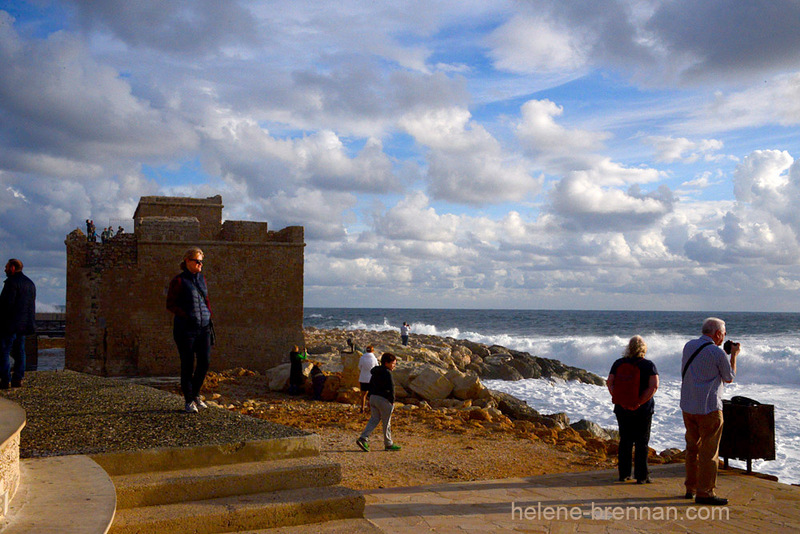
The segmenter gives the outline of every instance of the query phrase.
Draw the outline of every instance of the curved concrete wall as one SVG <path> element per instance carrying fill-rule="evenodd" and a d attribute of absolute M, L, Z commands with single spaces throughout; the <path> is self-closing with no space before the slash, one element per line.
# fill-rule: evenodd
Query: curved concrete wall
<path fill-rule="evenodd" d="M 8 514 L 8 507 L 19 486 L 20 478 L 19 448 L 20 442 L 20 434 L 26 422 L 26 413 L 19 405 L 0 396 L 0 521 Z"/>

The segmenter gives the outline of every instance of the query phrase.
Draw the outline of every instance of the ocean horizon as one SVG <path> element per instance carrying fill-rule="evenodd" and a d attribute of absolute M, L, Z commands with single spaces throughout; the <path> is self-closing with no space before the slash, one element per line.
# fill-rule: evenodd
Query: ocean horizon
<path fill-rule="evenodd" d="M 702 320 L 713 315 L 725 320 L 729 339 L 742 343 L 736 380 L 725 387 L 723 398 L 741 395 L 775 406 L 776 461 L 753 461 L 754 469 L 778 476 L 782 483 L 800 483 L 800 424 L 796 417 L 800 410 L 800 313 L 772 312 L 568 310 L 424 309 L 390 308 L 309 308 L 305 308 L 304 323 L 307 327 L 397 331 L 404 321 L 410 323 L 412 333 L 465 339 L 489 345 L 496 344 L 585 369 L 605 378 L 613 361 L 620 356 L 631 336 L 642 335 L 648 346 L 647 357 L 656 363 L 661 384 L 655 398 L 656 405 L 650 446 L 659 451 L 672 447 L 684 449 L 682 414 L 679 408 L 681 351 L 686 341 L 699 337 Z M 587 418 L 607 428 L 618 428 L 606 387 L 571 382 L 557 383 L 542 378 L 516 381 L 486 380 L 487 387 L 511 394 L 543 413 L 565 412 L 572 422 Z M 731 460 L 731 465 L 742 467 L 745 463 Z"/>

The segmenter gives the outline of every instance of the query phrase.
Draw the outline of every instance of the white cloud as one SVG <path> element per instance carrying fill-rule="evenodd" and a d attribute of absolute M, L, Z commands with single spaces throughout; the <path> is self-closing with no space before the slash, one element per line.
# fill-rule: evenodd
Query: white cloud
<path fill-rule="evenodd" d="M 587 53 L 583 39 L 583 34 L 571 31 L 569 27 L 560 27 L 552 21 L 541 17 L 525 15 L 516 15 L 493 32 L 485 41 L 491 47 L 490 54 L 494 59 L 496 68 L 519 73 L 537 73 L 541 71 L 564 70 L 574 70 L 584 66 L 587 60 Z"/>
<path fill-rule="evenodd" d="M 706 161 L 716 161 L 724 157 L 716 153 L 724 147 L 721 141 L 713 139 L 703 139 L 699 141 L 692 141 L 684 137 L 676 138 L 669 136 L 649 136 L 644 139 L 644 142 L 654 147 L 656 154 L 656 161 L 661 162 L 670 163 L 678 161 L 686 163 L 693 163 L 702 158 Z"/>
<path fill-rule="evenodd" d="M 524 103 L 521 109 L 522 117 L 516 128 L 516 134 L 523 146 L 525 152 L 536 158 L 545 168 L 554 172 L 579 168 L 585 168 L 600 158 L 591 153 L 602 147 L 602 142 L 611 136 L 607 133 L 564 128 L 555 121 L 555 117 L 561 116 L 564 108 L 548 100 L 532 100 Z"/>
<path fill-rule="evenodd" d="M 456 202 L 479 205 L 524 199 L 528 194 L 537 192 L 541 183 L 531 176 L 524 161 L 518 157 L 505 152 L 498 141 L 478 123 L 470 120 L 471 114 L 464 108 L 449 108 L 404 115 L 398 124 L 421 144 L 429 148 L 428 161 L 429 191 L 434 198 Z"/>

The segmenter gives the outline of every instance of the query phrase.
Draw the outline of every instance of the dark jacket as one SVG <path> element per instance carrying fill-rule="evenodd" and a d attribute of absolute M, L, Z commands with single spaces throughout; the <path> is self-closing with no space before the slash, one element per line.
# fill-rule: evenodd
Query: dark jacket
<path fill-rule="evenodd" d="M 35 333 L 35 307 L 36 289 L 34 283 L 20 271 L 6 278 L 0 297 L 0 331 L 4 334 L 17 334 L 28 335 Z"/>
<path fill-rule="evenodd" d="M 302 360 L 308 359 L 306 353 L 291 351 L 289 355 L 290 361 L 290 385 L 302 386 L 305 381 L 305 377 L 302 371 Z"/>
<path fill-rule="evenodd" d="M 386 398 L 389 402 L 394 403 L 395 399 L 395 393 L 392 372 L 385 366 L 381 364 L 371 369 L 371 379 L 369 385 L 369 391 L 370 395 L 377 395 Z"/>
<path fill-rule="evenodd" d="M 181 273 L 174 277 L 170 283 L 166 304 L 167 309 L 175 315 L 174 322 L 174 329 L 180 331 L 195 330 L 209 325 L 211 318 L 211 310 L 206 283 L 202 273 L 193 274 L 184 269 Z"/>

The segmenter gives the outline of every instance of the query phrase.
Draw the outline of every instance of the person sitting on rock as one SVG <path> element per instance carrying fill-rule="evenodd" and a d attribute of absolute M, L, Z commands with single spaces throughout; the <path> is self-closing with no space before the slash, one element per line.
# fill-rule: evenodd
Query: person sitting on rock
<path fill-rule="evenodd" d="M 373 352 L 373 346 L 369 345 L 366 349 L 366 352 L 362 354 L 359 360 L 359 380 L 361 392 L 361 406 L 360 411 L 362 414 L 365 410 L 366 399 L 369 392 L 369 385 L 371 378 L 371 372 L 373 368 L 379 365 L 376 357 Z"/>
<path fill-rule="evenodd" d="M 322 394 L 327 377 L 325 375 L 322 371 L 318 364 L 314 364 L 311 370 L 310 375 L 312 383 L 313 395 L 313 400 L 322 400 Z"/>
<path fill-rule="evenodd" d="M 395 397 L 392 371 L 396 365 L 396 356 L 390 353 L 383 353 L 381 360 L 381 365 L 374 367 L 371 371 L 371 379 L 369 385 L 369 397 L 371 416 L 365 429 L 356 441 L 359 448 L 366 452 L 370 450 L 367 441 L 371 433 L 377 426 L 380 421 L 383 425 L 384 443 L 385 451 L 398 451 L 402 448 L 393 442 L 391 434 L 391 416 L 393 411 Z"/>

